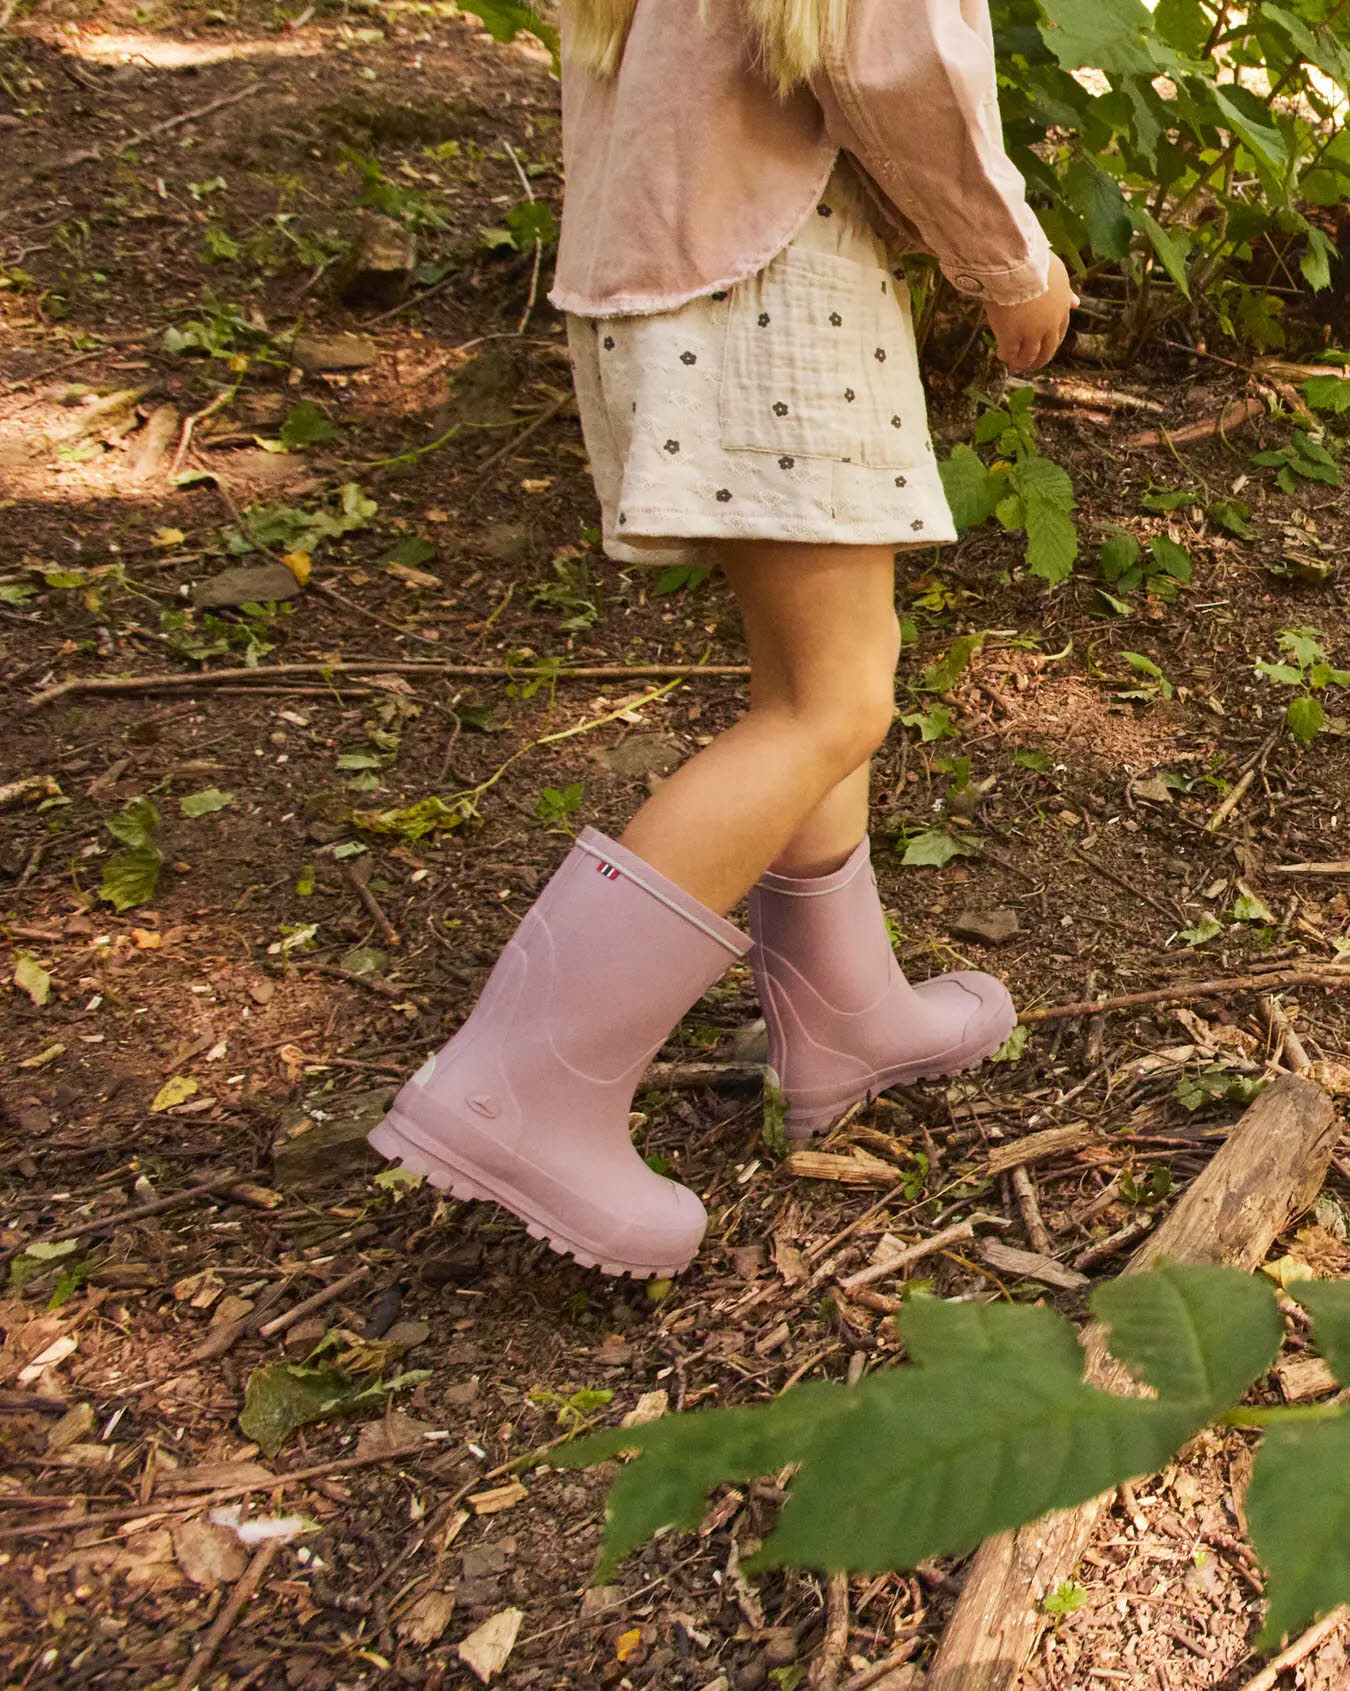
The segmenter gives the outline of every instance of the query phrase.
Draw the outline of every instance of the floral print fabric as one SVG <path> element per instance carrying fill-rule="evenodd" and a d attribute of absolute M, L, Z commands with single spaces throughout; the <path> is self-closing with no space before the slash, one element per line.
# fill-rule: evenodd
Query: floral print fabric
<path fill-rule="evenodd" d="M 847 166 L 841 166 L 793 241 L 764 270 L 737 286 L 658 315 L 568 321 L 582 429 L 602 510 L 605 551 L 618 562 L 694 562 L 708 540 L 736 538 L 843 544 L 921 545 L 954 541 L 955 533 L 933 456 L 905 284 L 888 269 L 884 246 L 871 227 L 861 191 Z"/>

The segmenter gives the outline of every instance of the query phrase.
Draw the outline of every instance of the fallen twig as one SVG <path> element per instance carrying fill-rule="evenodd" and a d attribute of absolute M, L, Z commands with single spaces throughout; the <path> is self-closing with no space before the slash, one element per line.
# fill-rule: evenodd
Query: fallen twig
<path fill-rule="evenodd" d="M 198 423 L 205 421 L 225 407 L 237 391 L 237 386 L 222 389 L 209 404 L 184 418 L 177 447 L 167 471 L 167 481 L 172 485 L 181 469 L 190 447 L 194 431 Z"/>
<path fill-rule="evenodd" d="M 1211 815 L 1206 825 L 1206 832 L 1215 833 L 1233 812 L 1255 779 L 1255 767 L 1247 770 L 1234 785 Z"/>
<path fill-rule="evenodd" d="M 238 103 L 261 92 L 267 84 L 259 81 L 156 124 L 114 147 L 108 156 L 119 157 L 147 141 L 210 115 L 216 111 Z M 99 149 L 84 149 L 58 160 L 53 168 L 59 169 L 72 168 L 79 164 L 99 162 L 104 156 Z"/>
<path fill-rule="evenodd" d="M 1125 437 L 1124 444 L 1128 447 L 1189 444 L 1226 435 L 1266 410 L 1265 401 L 1255 396 L 1232 401 L 1218 416 L 1193 423 L 1174 430 L 1159 428 L 1144 431 Z"/>
<path fill-rule="evenodd" d="M 1080 1273 L 1115 1255 L 1152 1230 L 1159 1217 L 1153 1212 L 1148 1212 L 1127 1223 L 1113 1234 L 1078 1253 L 1073 1259 L 1072 1267 Z"/>
<path fill-rule="evenodd" d="M 1019 1164 L 1010 1171 L 1010 1178 L 1014 1197 L 1026 1231 L 1028 1241 L 1034 1251 L 1049 1258 L 1052 1253 L 1052 1242 L 1042 1216 L 1034 1184 L 1024 1164 Z"/>
<path fill-rule="evenodd" d="M 536 234 L 534 241 L 533 265 L 527 300 L 517 327 L 516 335 L 523 335 L 535 305 L 542 260 L 542 239 Z M 510 142 L 503 140 L 502 144 L 514 167 L 529 203 L 535 203 L 536 197 L 531 182 Z"/>
<path fill-rule="evenodd" d="M 844 1572 L 835 1572 L 828 1575 L 826 1589 L 826 1625 L 820 1651 L 810 1670 L 808 1684 L 812 1691 L 836 1691 L 839 1671 L 846 1657 L 849 1638 L 850 1605 L 848 1575 Z"/>
<path fill-rule="evenodd" d="M 348 1290 L 366 1278 L 370 1271 L 369 1265 L 362 1265 L 261 1326 L 258 1330 L 259 1336 L 265 1339 L 280 1335 L 306 1316 L 335 1301 Z"/>
<path fill-rule="evenodd" d="M 145 1520 L 153 1517 L 193 1512 L 259 1492 L 274 1492 L 285 1486 L 426 1453 L 434 1448 L 425 1439 L 370 1454 L 340 1458 L 275 1476 L 171 1501 L 143 1502 L 93 1514 L 77 1513 L 0 1529 L 0 1541 L 48 1534 L 53 1532 Z M 479 1483 L 476 1479 L 465 1492 Z M 575 1436 L 569 1431 L 563 1438 Z"/>
<path fill-rule="evenodd" d="M 1049 1021 L 1074 1018 L 1151 1005 L 1185 1002 L 1195 998 L 1221 997 L 1227 994 L 1254 990 L 1263 991 L 1291 986 L 1319 986 L 1331 990 L 1350 984 L 1350 967 L 1327 964 L 1315 970 L 1296 970 L 1191 983 L 1177 983 L 1171 986 L 1094 1001 L 1081 1001 L 1025 1011 L 1020 1014 L 1021 1023 L 1031 1025 Z"/>
<path fill-rule="evenodd" d="M 511 680 L 540 679 L 549 681 L 687 678 L 702 675 L 718 677 L 748 677 L 749 665 L 606 665 L 556 669 L 551 666 L 473 665 L 446 664 L 433 660 L 337 660 L 330 662 L 296 662 L 250 668 L 240 667 L 207 672 L 126 677 L 72 678 L 31 696 L 24 707 L 28 713 L 64 697 L 95 694 L 131 694 L 211 688 L 225 683 L 264 683 L 280 675 L 370 674 L 415 675 L 420 673 L 453 679 L 498 678 Z"/>
<path fill-rule="evenodd" d="M 174 1691 L 193 1691 L 200 1683 L 229 1631 L 259 1587 L 272 1561 L 282 1546 L 282 1540 L 273 1538 L 262 1543 L 232 1591 L 230 1597 L 208 1630 L 202 1642 L 175 1685 Z"/>
<path fill-rule="evenodd" d="M 102 1232 L 112 1231 L 127 1223 L 160 1214 L 214 1194 L 238 1183 L 240 1178 L 237 1172 L 227 1172 L 208 1181 L 109 1215 L 55 1231 L 43 1240 L 33 1241 L 22 1249 L 31 1249 L 32 1243 L 53 1244 Z"/>
<path fill-rule="evenodd" d="M 677 1089 L 723 1085 L 762 1084 L 766 1071 L 764 1064 L 738 1061 L 723 1062 L 660 1062 L 651 1064 L 646 1074 L 647 1083 L 666 1088 Z"/>
<path fill-rule="evenodd" d="M 474 491 L 483 488 L 486 475 L 504 461 L 512 456 L 530 439 L 570 403 L 574 395 L 570 388 L 536 416 L 525 429 L 481 463 L 473 466 L 476 488 L 470 491 L 470 500 Z"/>
<path fill-rule="evenodd" d="M 1010 377 L 1004 385 L 1010 388 L 1030 388 L 1041 401 L 1053 408 L 1070 409 L 1083 406 L 1107 412 L 1140 411 L 1160 416 L 1166 416 L 1166 407 L 1157 401 L 1116 388 L 1098 388 L 1091 383 L 1063 378 L 1044 378 L 1032 381 Z"/>
<path fill-rule="evenodd" d="M 1309 1655 L 1350 1618 L 1350 1607 L 1343 1605 L 1334 1609 L 1304 1633 L 1242 1687 L 1242 1691 L 1272 1691 L 1283 1673 Z"/>
<path fill-rule="evenodd" d="M 870 1691 L 875 1686 L 881 1691 L 882 1684 L 889 1676 L 895 1673 L 917 1653 L 922 1643 L 922 1637 L 916 1632 L 881 1661 L 860 1670 L 841 1687 L 841 1691 Z"/>
<path fill-rule="evenodd" d="M 386 943 L 392 948 L 400 947 L 401 938 L 359 872 L 350 860 L 343 864 L 344 875 L 369 914 L 376 923 Z"/>
<path fill-rule="evenodd" d="M 1272 1033 L 1290 1068 L 1297 1072 L 1305 1072 L 1312 1066 L 1310 1057 L 1282 1006 L 1274 998 L 1263 995 L 1258 1001 Z"/>
<path fill-rule="evenodd" d="M 1087 1122 L 1051 1128 L 995 1145 L 989 1152 L 987 1172 L 994 1176 L 1065 1154 L 1075 1152 L 1101 1139 L 1099 1132 Z"/>
<path fill-rule="evenodd" d="M 847 1296 L 857 1289 L 868 1287 L 882 1279 L 888 1278 L 926 1256 L 942 1250 L 954 1244 L 973 1239 L 978 1225 L 995 1228 L 1011 1227 L 1010 1219 L 1000 1217 L 978 1216 L 952 1225 L 836 1282 L 839 1288 Z"/>
<path fill-rule="evenodd" d="M 1312 864 L 1308 862 L 1270 866 L 1270 873 L 1288 875 L 1318 875 L 1339 876 L 1350 875 L 1350 860 L 1337 860 Z"/>

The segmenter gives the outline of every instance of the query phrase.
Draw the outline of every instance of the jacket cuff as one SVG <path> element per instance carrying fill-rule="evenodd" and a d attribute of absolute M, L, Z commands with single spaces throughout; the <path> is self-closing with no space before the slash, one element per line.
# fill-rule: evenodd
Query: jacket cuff
<path fill-rule="evenodd" d="M 943 274 L 955 289 L 963 295 L 1000 306 L 1015 306 L 1039 297 L 1047 291 L 1049 282 L 1050 247 L 1043 238 L 1030 257 L 1016 267 L 991 270 L 964 264 L 955 259 L 941 258 L 940 264 Z"/>

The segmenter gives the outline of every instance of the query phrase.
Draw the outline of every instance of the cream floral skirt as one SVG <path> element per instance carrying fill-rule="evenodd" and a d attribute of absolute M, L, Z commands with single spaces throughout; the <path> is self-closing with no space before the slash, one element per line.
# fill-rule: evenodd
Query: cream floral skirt
<path fill-rule="evenodd" d="M 672 564 L 705 558 L 708 541 L 733 538 L 843 544 L 921 545 L 953 541 L 955 532 L 929 438 L 907 289 L 888 267 L 884 245 L 871 226 L 862 189 L 848 166 L 840 163 L 819 203 L 787 248 L 754 278 L 669 312 L 595 320 L 569 317 L 569 338 L 583 434 L 602 510 L 604 551 L 617 561 Z"/>

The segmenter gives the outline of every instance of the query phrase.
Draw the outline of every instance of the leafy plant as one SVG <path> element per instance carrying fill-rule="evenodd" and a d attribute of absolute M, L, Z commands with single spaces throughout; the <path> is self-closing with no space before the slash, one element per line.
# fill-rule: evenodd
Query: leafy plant
<path fill-rule="evenodd" d="M 1142 586 L 1151 594 L 1169 600 L 1176 598 L 1178 583 L 1189 584 L 1193 575 L 1191 559 L 1185 548 L 1166 535 L 1158 534 L 1149 538 L 1147 554 L 1138 539 L 1124 530 L 1113 530 L 1103 544 L 1098 555 L 1098 570 L 1113 591 L 1098 590 L 1107 607 L 1118 614 L 1129 614 L 1132 608 L 1117 596 L 1133 592 Z"/>
<path fill-rule="evenodd" d="M 119 813 L 104 824 L 109 832 L 126 847 L 108 861 L 103 874 L 99 895 L 119 912 L 149 903 L 154 897 L 165 858 L 155 840 L 161 823 L 159 812 L 149 799 L 142 796 L 133 800 Z"/>
<path fill-rule="evenodd" d="M 254 1369 L 246 1387 L 244 1408 L 239 1417 L 240 1430 L 260 1447 L 266 1457 L 273 1458 L 293 1432 L 306 1425 L 382 1403 L 393 1392 L 410 1388 L 430 1377 L 428 1369 L 407 1371 L 388 1379 L 363 1380 L 353 1371 L 335 1366 L 312 1366 L 278 1363 Z"/>
<path fill-rule="evenodd" d="M 963 836 L 947 829 L 931 828 L 912 835 L 897 845 L 897 849 L 901 849 L 901 861 L 903 866 L 925 866 L 942 868 L 956 856 L 979 856 L 980 842 L 975 836 Z"/>
<path fill-rule="evenodd" d="M 1032 408 L 1035 395 L 1030 387 L 1012 387 L 1001 406 L 981 395 L 986 408 L 977 421 L 972 444 L 959 446 L 938 466 L 958 533 L 995 518 L 1005 531 L 1025 533 L 1027 571 L 1053 588 L 1071 573 L 1078 550 L 1078 533 L 1071 514 L 1077 505 L 1068 471 L 1040 453 Z M 976 448 L 993 444 L 999 455 L 992 465 L 986 465 Z"/>
<path fill-rule="evenodd" d="M 600 593 L 585 559 L 565 551 L 552 561 L 554 580 L 537 583 L 530 588 L 530 603 L 535 606 L 547 605 L 561 609 L 568 613 L 559 625 L 564 632 L 579 632 L 596 624 L 601 616 Z"/>
<path fill-rule="evenodd" d="M 600 1567 L 606 1579 L 626 1553 L 664 1528 L 696 1528 L 710 1487 L 795 1470 L 778 1522 L 746 1567 L 749 1571 L 789 1564 L 854 1572 L 884 1572 L 971 1550 L 983 1538 L 1078 1504 L 1131 1478 L 1156 1472 L 1207 1424 L 1265 1428 L 1246 1500 L 1251 1537 L 1268 1575 L 1269 1607 L 1263 1645 L 1350 1597 L 1350 1410 L 1336 1403 L 1307 1407 L 1236 1407 L 1277 1356 L 1284 1330 L 1272 1284 L 1229 1268 L 1168 1265 L 1097 1287 L 1092 1312 L 1109 1328 L 1111 1351 L 1154 1396 L 1118 1396 L 1083 1381 L 1083 1356 L 1073 1326 L 1046 1307 L 953 1303 L 913 1296 L 897 1318 L 910 1360 L 851 1386 L 799 1385 L 766 1406 L 696 1412 L 589 1437 L 550 1458 L 561 1466 L 582 1466 L 637 1451 L 612 1484 Z M 1308 1281 L 1289 1290 L 1310 1312 L 1323 1356 L 1339 1379 L 1350 1379 L 1350 1284 Z"/>
<path fill-rule="evenodd" d="M 1282 631 L 1278 645 L 1288 661 L 1257 660 L 1256 671 L 1273 684 L 1299 689 L 1286 707 L 1285 723 L 1291 734 L 1303 744 L 1309 744 L 1326 725 L 1326 713 L 1318 693 L 1330 685 L 1350 686 L 1350 671 L 1334 668 L 1328 662 L 1318 632 L 1301 628 Z"/>
<path fill-rule="evenodd" d="M 379 509 L 376 501 L 367 497 L 357 483 L 346 483 L 336 490 L 337 509 L 308 511 L 297 507 L 269 504 L 255 505 L 243 512 L 239 525 L 225 530 L 224 537 L 227 550 L 234 555 L 247 555 L 261 548 L 284 552 L 299 551 L 311 552 L 323 542 L 366 527 Z"/>
<path fill-rule="evenodd" d="M 1133 687 L 1118 692 L 1116 696 L 1121 699 L 1153 702 L 1159 699 L 1170 700 L 1174 696 L 1175 688 L 1158 665 L 1144 654 L 1126 651 L 1119 654 L 1140 679 Z"/>
<path fill-rule="evenodd" d="M 561 789 L 546 787 L 542 789 L 535 811 L 536 817 L 550 825 L 557 825 L 578 809 L 582 801 L 584 790 L 583 782 L 575 781 Z"/>
<path fill-rule="evenodd" d="M 1251 461 L 1258 466 L 1276 469 L 1276 480 L 1281 490 L 1290 496 L 1297 492 L 1297 478 L 1339 487 L 1342 481 L 1340 468 L 1329 447 L 1302 428 L 1295 428 L 1289 445 L 1254 454 Z"/>

